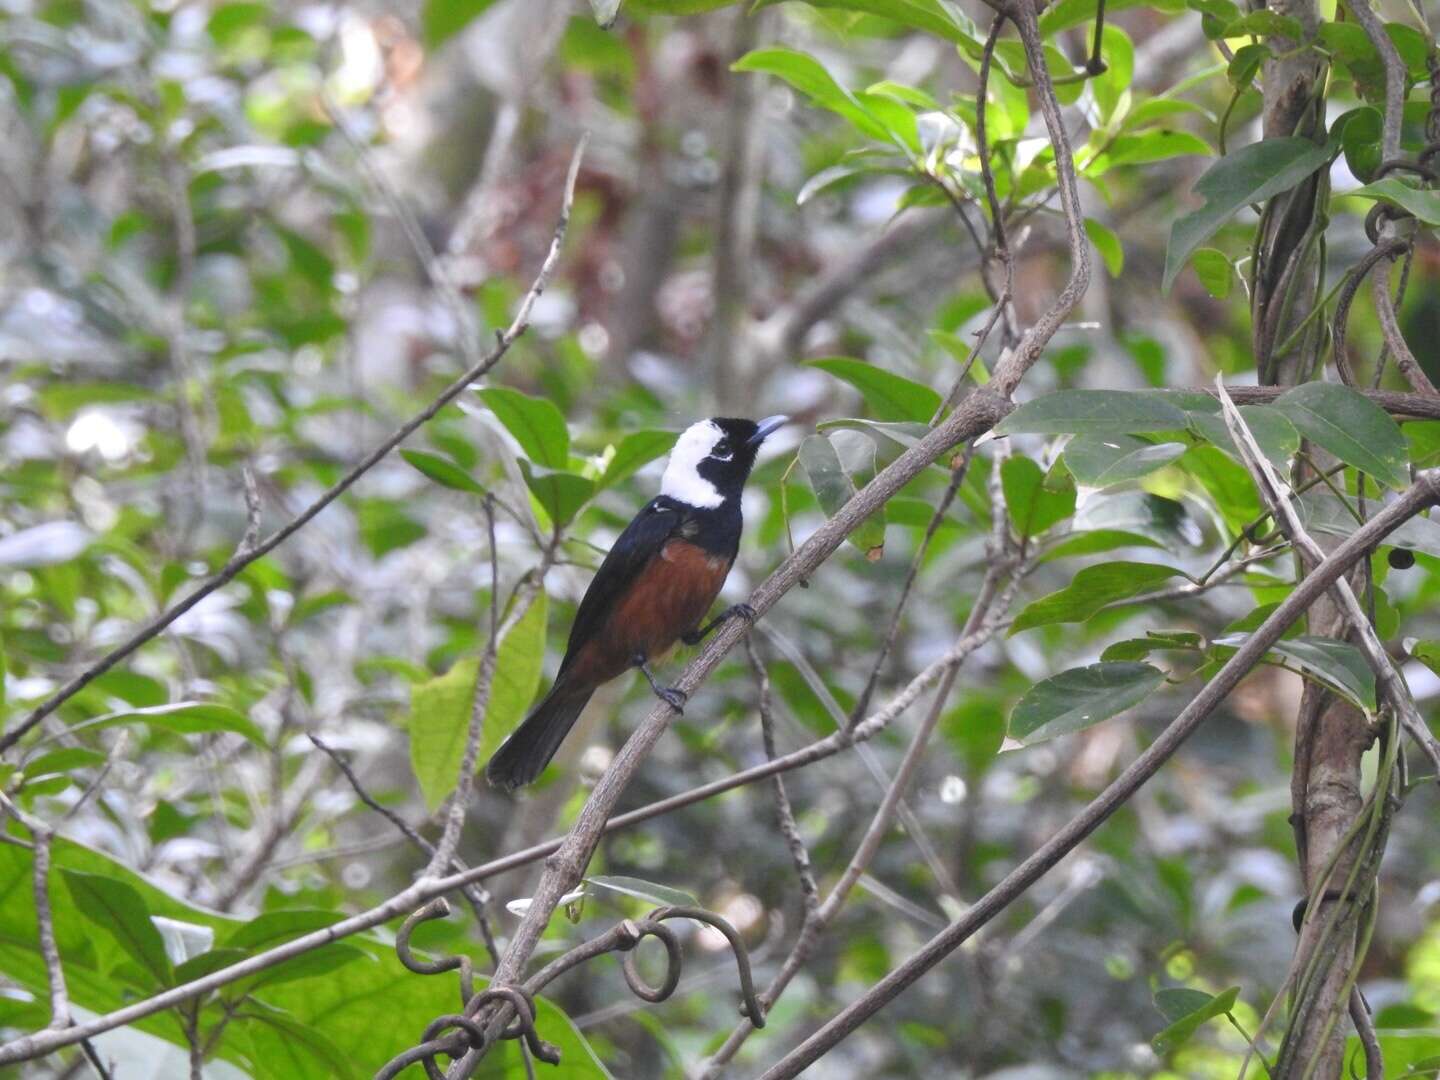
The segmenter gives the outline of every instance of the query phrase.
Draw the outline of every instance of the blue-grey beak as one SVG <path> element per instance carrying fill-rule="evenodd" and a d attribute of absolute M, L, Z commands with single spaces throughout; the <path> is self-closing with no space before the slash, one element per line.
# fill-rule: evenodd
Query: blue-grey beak
<path fill-rule="evenodd" d="M 757 422 L 757 430 L 747 441 L 749 446 L 757 446 L 764 441 L 766 437 L 782 426 L 789 422 L 790 418 L 784 414 L 767 417 Z"/>

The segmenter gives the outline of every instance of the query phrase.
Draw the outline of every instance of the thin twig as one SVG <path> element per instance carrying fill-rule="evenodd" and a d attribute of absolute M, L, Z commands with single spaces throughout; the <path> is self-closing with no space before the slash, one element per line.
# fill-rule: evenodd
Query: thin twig
<path fill-rule="evenodd" d="M 1341 577 L 1333 584 L 1331 591 L 1352 638 L 1374 672 L 1381 700 L 1392 706 L 1407 732 L 1440 772 L 1440 744 L 1419 714 L 1407 684 L 1390 658 L 1348 581 Z M 1266 506 L 1271 510 L 1277 523 L 1295 548 L 1316 564 L 1324 560 L 1324 552 L 1306 531 L 1289 499 L 1284 496 L 1284 486 L 1259 448 L 1243 418 L 1226 392 L 1222 381 L 1217 378 L 1217 387 L 1227 426 Z"/>
<path fill-rule="evenodd" d="M 808 851 L 795 818 L 782 775 L 778 773 L 774 777 L 777 822 L 789 850 L 801 888 L 804 918 L 807 923 L 819 904 L 819 888 L 815 879 Z M 777 757 L 774 729 L 771 684 L 768 672 L 756 648 L 753 635 L 747 635 L 744 640 L 747 656 L 757 681 L 757 708 L 761 724 L 762 740 L 767 760 L 774 761 Z M 771 1003 L 765 1001 L 767 1010 Z"/>
<path fill-rule="evenodd" d="M 486 713 L 497 662 L 500 632 L 498 597 L 499 591 L 498 546 L 496 542 L 494 504 L 488 497 L 483 501 L 489 547 L 492 585 L 490 592 L 488 639 L 477 669 L 473 690 L 469 722 L 463 752 L 442 835 L 425 873 L 426 877 L 439 876 L 448 868 L 457 848 L 473 786 Z M 527 588 L 517 604 L 509 622 L 513 627 L 528 611 L 543 583 L 543 572 L 528 579 L 533 587 Z M 558 544 L 558 529 L 556 539 L 547 548 L 545 558 L 548 565 Z"/>
<path fill-rule="evenodd" d="M 1420 394 L 1430 396 L 1440 395 L 1411 350 L 1400 327 L 1394 303 L 1390 293 L 1389 270 L 1394 257 L 1383 265 L 1385 272 L 1375 272 L 1372 281 L 1372 297 L 1386 346 L 1395 359 L 1396 365 L 1414 390 Z"/>
<path fill-rule="evenodd" d="M 55 934 L 49 882 L 54 831 L 46 822 L 22 809 L 1 791 L 0 806 L 26 828 L 33 837 L 32 860 L 32 883 L 40 951 L 46 972 L 50 998 L 51 1018 L 47 1030 L 63 1030 L 71 1025 L 72 1019 L 62 963 Z"/>
<path fill-rule="evenodd" d="M 547 286 L 557 264 L 569 220 L 580 161 L 589 137 L 584 135 L 576 147 L 567 178 L 561 214 L 548 254 L 509 327 L 497 336 L 497 344 L 427 406 L 361 459 L 345 475 L 288 523 L 247 551 L 237 553 L 218 571 L 99 660 L 89 666 L 33 710 L 19 724 L 0 735 L 1 754 L 84 687 L 157 636 L 207 596 L 232 581 L 243 569 L 279 546 L 305 526 L 394 449 L 499 362 L 516 340 L 527 331 L 534 303 Z"/>
<path fill-rule="evenodd" d="M 1091 274 L 1089 242 L 1085 232 L 1071 145 L 1047 67 L 1035 11 L 1027 2 L 1015 3 L 1009 12 L 1025 48 L 1027 62 L 1054 152 L 1060 201 L 1065 221 L 1071 261 L 1070 277 L 1052 304 L 1024 333 L 1012 351 L 1002 355 L 990 384 L 991 389 L 1008 399 L 1059 328 L 1080 301 L 1088 287 Z"/>
<path fill-rule="evenodd" d="M 325 753 L 341 772 L 363 804 L 389 821 L 408 842 L 429 859 L 433 859 L 437 850 L 407 822 L 392 810 L 380 803 L 366 789 L 346 759 L 337 751 L 313 732 L 306 733 L 313 745 Z M 477 883 L 470 883 L 461 887 L 461 891 L 470 905 L 493 963 L 498 962 L 498 952 L 486 910 L 491 894 Z M 446 868 L 462 872 L 468 869 L 464 862 L 453 856 Z"/>

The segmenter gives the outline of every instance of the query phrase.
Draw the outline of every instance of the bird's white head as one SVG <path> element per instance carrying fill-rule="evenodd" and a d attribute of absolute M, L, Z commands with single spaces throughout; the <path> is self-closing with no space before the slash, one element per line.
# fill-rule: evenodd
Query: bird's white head
<path fill-rule="evenodd" d="M 713 508 L 722 505 L 724 497 L 714 483 L 700 474 L 700 466 L 725 437 L 724 431 L 710 419 L 692 425 L 681 434 L 674 445 L 661 481 L 661 495 L 698 508 Z"/>
<path fill-rule="evenodd" d="M 776 416 L 757 422 L 746 419 L 714 418 L 693 424 L 680 435 L 672 451 L 661 482 L 661 495 L 700 509 L 712 509 L 722 506 L 727 499 L 737 497 L 752 467 L 760 445 L 768 435 L 787 421 L 785 416 Z"/>

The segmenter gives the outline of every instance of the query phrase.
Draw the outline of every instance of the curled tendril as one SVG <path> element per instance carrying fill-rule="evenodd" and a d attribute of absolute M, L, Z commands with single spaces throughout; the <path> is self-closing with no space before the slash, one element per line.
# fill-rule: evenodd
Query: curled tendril
<path fill-rule="evenodd" d="M 629 946 L 622 943 L 619 947 L 627 953 L 621 967 L 627 984 L 636 996 L 650 1003 L 658 1003 L 670 997 L 678 986 L 683 960 L 683 956 L 679 940 L 674 931 L 658 922 L 652 922 L 647 919 L 643 925 L 626 920 L 622 927 L 634 937 Z M 665 978 L 659 987 L 651 987 L 640 974 L 636 962 L 638 945 L 647 937 L 654 937 L 661 941 L 665 948 L 667 956 Z"/>
<path fill-rule="evenodd" d="M 747 950 L 734 927 L 721 916 L 702 908 L 690 906 L 667 906 L 655 910 L 648 914 L 641 924 L 652 923 L 657 927 L 667 919 L 686 918 L 701 922 L 720 932 L 727 940 L 735 957 L 744 1004 L 742 1010 L 757 1029 L 765 1026 L 765 1014 L 755 994 Z M 678 945 L 672 951 L 667 941 L 667 949 L 675 961 L 672 965 L 678 980 Z M 644 998 L 631 979 L 627 965 L 626 976 L 632 990 Z M 667 985 L 670 973 L 667 969 Z"/>
<path fill-rule="evenodd" d="M 1365 232 L 1372 244 L 1376 245 L 1380 243 L 1379 229 L 1387 221 L 1401 220 L 1412 216 L 1409 212 L 1384 202 L 1377 202 L 1367 214 L 1364 223 Z"/>
<path fill-rule="evenodd" d="M 468 1005 L 466 1011 L 469 1016 L 476 1016 L 484 1006 L 492 1002 L 503 1000 L 511 1004 L 516 1014 L 515 1019 L 501 1033 L 500 1039 L 513 1039 L 523 1037 L 532 1054 L 538 1059 L 548 1064 L 558 1065 L 562 1057 L 558 1048 L 540 1038 L 535 1026 L 538 1013 L 531 993 L 521 987 L 507 986 L 495 986 L 487 989 L 476 995 Z M 484 1043 L 482 1031 L 482 1043 L 476 1043 L 477 1048 Z"/>
<path fill-rule="evenodd" d="M 458 969 L 460 973 L 460 987 L 462 1008 L 474 997 L 472 962 L 469 957 L 461 955 L 442 957 L 432 960 L 423 960 L 415 956 L 411 948 L 410 940 L 414 931 L 421 923 L 447 917 L 451 910 L 449 903 L 443 896 L 421 907 L 406 918 L 397 934 L 395 947 L 398 958 L 407 969 L 418 974 L 431 975 Z"/>
<path fill-rule="evenodd" d="M 537 1011 L 533 996 L 561 974 L 607 952 L 624 952 L 622 970 L 627 985 L 636 996 L 652 1004 L 668 999 L 678 988 L 684 958 L 678 934 L 664 923 L 673 919 L 691 919 L 713 928 L 725 937 L 735 957 L 743 1003 L 740 1010 L 757 1029 L 765 1026 L 765 1013 L 756 995 L 747 950 L 736 929 L 720 915 L 695 906 L 667 906 L 654 909 L 639 920 L 625 919 L 600 936 L 579 945 L 547 964 L 521 986 L 500 984 L 472 994 L 472 969 L 469 957 L 451 956 L 425 961 L 412 954 L 410 938 L 418 924 L 449 915 L 449 905 L 442 897 L 407 916 L 396 938 L 396 953 L 406 968 L 418 974 L 436 974 L 459 969 L 464 999 L 462 1013 L 439 1016 L 423 1032 L 421 1043 L 397 1056 L 376 1074 L 376 1080 L 389 1080 L 410 1065 L 420 1061 L 431 1080 L 444 1080 L 436 1059 L 442 1053 L 454 1058 L 471 1050 L 486 1052 L 494 1043 L 487 1038 L 486 1008 L 502 1004 L 510 1006 L 515 1015 L 498 1039 L 524 1039 L 533 1056 L 553 1066 L 560 1063 L 559 1049 L 541 1039 L 536 1029 Z M 657 938 L 666 950 L 666 970 L 661 984 L 653 987 L 640 975 L 636 961 L 636 948 L 648 937 Z"/>
<path fill-rule="evenodd" d="M 1423 153 L 1418 161 L 1412 161 L 1403 158 L 1391 159 L 1383 162 L 1377 169 L 1374 176 L 1375 182 L 1392 172 L 1401 171 L 1415 173 L 1428 182 L 1435 182 L 1440 176 L 1428 163 Z"/>

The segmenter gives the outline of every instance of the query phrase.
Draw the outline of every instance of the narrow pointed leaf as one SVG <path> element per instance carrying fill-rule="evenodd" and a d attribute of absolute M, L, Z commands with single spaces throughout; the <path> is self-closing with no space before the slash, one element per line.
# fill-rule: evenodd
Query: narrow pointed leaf
<path fill-rule="evenodd" d="M 1032 687 L 1016 705 L 1009 720 L 1009 736 L 1027 745 L 1078 731 L 1110 718 L 1140 703 L 1164 681 L 1164 672 L 1145 663 L 1119 662 L 1096 664 L 1063 672 Z"/>

